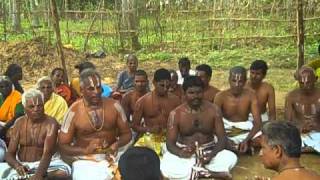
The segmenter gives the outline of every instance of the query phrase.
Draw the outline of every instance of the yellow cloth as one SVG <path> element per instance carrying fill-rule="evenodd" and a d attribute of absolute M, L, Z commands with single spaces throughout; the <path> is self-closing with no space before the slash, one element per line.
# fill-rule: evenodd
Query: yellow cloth
<path fill-rule="evenodd" d="M 157 154 L 157 155 L 162 156 L 162 145 L 165 143 L 166 139 L 165 133 L 158 134 L 154 134 L 146 133 L 141 137 L 140 137 L 138 141 L 134 144 L 136 145 L 134 146 L 147 147 L 154 150 Z"/>
<path fill-rule="evenodd" d="M 79 97 L 81 96 L 80 87 L 80 79 L 78 78 L 73 78 L 71 82 L 71 86 L 77 93 Z"/>
<path fill-rule="evenodd" d="M 21 95 L 19 91 L 13 90 L 10 94 L 4 101 L 0 108 L 0 120 L 5 120 L 5 122 L 6 122 L 14 118 L 15 114 L 15 112 L 17 104 L 21 103 Z"/>
<path fill-rule="evenodd" d="M 55 118 L 59 124 L 61 124 L 63 120 L 63 118 L 65 114 L 68 110 L 68 106 L 65 100 L 60 96 L 54 93 L 53 92 L 49 100 L 45 103 L 44 107 L 45 113 L 46 114 L 50 116 Z"/>

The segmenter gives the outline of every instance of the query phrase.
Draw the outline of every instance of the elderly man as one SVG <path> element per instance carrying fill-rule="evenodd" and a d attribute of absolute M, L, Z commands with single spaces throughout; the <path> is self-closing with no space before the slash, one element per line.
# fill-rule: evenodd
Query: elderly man
<path fill-rule="evenodd" d="M 237 161 L 237 156 L 232 152 L 224 149 L 226 144 L 225 132 L 220 109 L 215 105 L 207 101 L 203 100 L 204 85 L 200 78 L 195 76 L 189 76 L 184 81 L 183 87 L 185 94 L 185 98 L 186 102 L 174 109 L 170 114 L 167 130 L 167 145 L 168 151 L 164 154 L 161 165 L 162 172 L 165 177 L 171 179 L 193 179 L 196 177 L 212 177 L 222 179 L 230 179 L 231 177 L 230 171 Z M 200 149 L 202 153 L 197 152 Z M 217 141 L 214 140 L 216 136 Z"/>
<path fill-rule="evenodd" d="M 39 91 L 34 89 L 30 89 L 23 94 L 22 101 L 25 109 L 26 115 L 19 118 L 15 123 L 12 129 L 11 138 L 6 156 L 7 163 L 0 164 L 0 169 L 1 179 L 6 179 L 29 178 L 33 180 L 41 180 L 45 178 L 51 179 L 66 178 L 71 174 L 71 168 L 59 159 L 52 159 L 52 155 L 54 154 L 57 137 L 58 125 L 56 121 L 51 117 L 47 116 L 44 112 L 44 101 L 43 94 Z"/>
<path fill-rule="evenodd" d="M 172 94 L 168 94 L 168 90 L 170 85 L 170 72 L 167 70 L 162 68 L 157 70 L 154 74 L 153 84 L 155 89 L 142 97 L 137 101 L 135 109 L 133 116 L 133 121 L 132 126 L 133 130 L 143 136 L 136 142 L 136 146 L 146 146 L 153 149 L 159 155 L 161 154 L 162 146 L 165 141 L 165 135 L 168 116 L 169 118 L 169 113 L 179 105 L 180 105 L 180 99 L 176 96 Z M 141 123 L 143 118 L 144 124 Z"/>
<path fill-rule="evenodd" d="M 62 156 L 72 157 L 75 161 L 72 163 L 74 180 L 84 180 L 89 178 L 99 180 L 112 179 L 113 175 L 112 168 L 114 164 L 114 157 L 118 151 L 119 148 L 128 144 L 131 139 L 131 132 L 124 112 L 120 104 L 116 101 L 110 98 L 102 98 L 101 79 L 99 74 L 94 69 L 87 69 L 80 73 L 80 87 L 83 98 L 72 105 L 66 115 L 60 131 L 58 140 L 60 149 Z"/>
<path fill-rule="evenodd" d="M 37 89 L 41 91 L 43 93 L 44 97 L 44 103 L 45 101 L 44 109 L 46 114 L 55 118 L 58 122 L 60 124 L 62 123 L 64 115 L 65 115 L 68 110 L 68 105 L 64 98 L 54 93 L 54 89 L 52 80 L 49 77 L 45 76 L 44 76 L 37 81 Z"/>
<path fill-rule="evenodd" d="M 212 69 L 209 65 L 205 64 L 201 64 L 196 67 L 196 73 L 200 78 L 204 84 L 204 95 L 203 99 L 206 100 L 207 100 L 213 103 L 216 95 L 220 90 L 215 87 L 210 85 L 210 81 L 212 76 Z"/>
<path fill-rule="evenodd" d="M 268 122 L 263 126 L 262 131 L 262 136 L 261 147 L 260 155 L 265 168 L 277 171 L 279 173 L 272 179 L 275 180 L 313 180 L 319 180 L 320 176 L 314 172 L 306 169 L 300 164 L 301 146 L 301 140 L 299 130 L 293 125 L 287 122 L 279 121 L 277 122 Z M 259 177 L 261 178 L 256 178 L 262 180 L 267 178 Z"/>
<path fill-rule="evenodd" d="M 143 70 L 137 70 L 134 77 L 134 89 L 127 92 L 123 97 L 121 104 L 125 112 L 127 118 L 131 123 L 131 119 L 135 109 L 135 105 L 137 100 L 148 92 L 148 78 L 147 73 Z"/>
<path fill-rule="evenodd" d="M 263 122 L 265 122 L 269 120 L 276 120 L 276 113 L 275 96 L 275 92 L 273 86 L 269 83 L 263 81 L 267 73 L 268 67 L 266 62 L 262 60 L 256 60 L 251 64 L 250 69 L 250 81 L 248 81 L 245 87 L 249 88 L 255 91 L 255 93 L 258 99 L 258 103 L 261 114 L 262 123 Z M 250 118 L 252 118 L 252 114 L 250 114 Z"/>
<path fill-rule="evenodd" d="M 250 142 L 262 132 L 260 132 L 261 124 L 261 118 L 257 98 L 254 92 L 251 90 L 244 88 L 246 81 L 246 69 L 240 66 L 236 66 L 231 68 L 229 74 L 229 80 L 230 88 L 226 90 L 219 92 L 216 96 L 215 100 L 215 104 L 221 109 L 223 117 L 224 126 L 227 132 L 228 137 L 231 139 L 233 146 L 238 146 L 238 150 L 242 153 L 247 152 Z M 248 121 L 249 113 L 252 113 L 253 117 L 253 121 L 249 120 Z"/>
<path fill-rule="evenodd" d="M 288 93 L 286 98 L 285 109 L 285 116 L 287 120 L 292 121 L 298 126 L 302 134 L 302 141 L 303 151 L 313 151 L 320 152 L 320 91 L 315 85 L 317 78 L 313 69 L 309 67 L 304 66 L 297 71 L 296 76 L 297 80 L 299 83 L 300 87 Z"/>

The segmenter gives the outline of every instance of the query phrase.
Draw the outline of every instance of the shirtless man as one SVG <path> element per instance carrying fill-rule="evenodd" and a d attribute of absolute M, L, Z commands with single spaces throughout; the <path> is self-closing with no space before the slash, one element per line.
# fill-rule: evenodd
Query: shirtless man
<path fill-rule="evenodd" d="M 221 109 L 223 117 L 224 125 L 228 136 L 234 144 L 232 145 L 239 145 L 238 150 L 242 153 L 247 152 L 249 144 L 249 142 L 259 135 L 259 133 L 261 126 L 261 118 L 259 110 L 257 98 L 255 94 L 252 90 L 244 88 L 246 81 L 246 69 L 240 66 L 236 66 L 231 68 L 229 72 L 229 80 L 230 88 L 226 90 L 219 92 L 216 96 L 215 100 L 215 104 Z M 249 113 L 252 113 L 253 117 L 253 121 L 248 120 Z"/>
<path fill-rule="evenodd" d="M 183 87 L 185 94 L 185 98 L 186 102 L 174 109 L 170 114 L 167 130 L 167 138 L 166 142 L 168 150 L 163 157 L 161 165 L 161 169 L 164 176 L 170 179 L 190 179 L 193 167 L 196 166 L 196 158 L 200 158 L 203 163 L 199 168 L 201 168 L 199 174 L 208 177 L 227 179 L 231 178 L 230 171 L 237 161 L 237 157 L 232 151 L 224 150 L 226 141 L 224 128 L 220 109 L 215 105 L 207 101 L 203 101 L 203 95 L 204 83 L 196 76 L 189 76 L 184 81 Z M 203 151 L 203 157 L 195 157 L 196 143 Z M 217 143 L 215 140 L 215 135 L 217 138 Z"/>
<path fill-rule="evenodd" d="M 170 86 L 168 92 L 173 94 L 177 96 L 182 100 L 183 100 L 183 93 L 184 95 L 182 87 L 179 83 L 178 85 L 178 76 L 175 70 L 169 70 L 171 78 L 170 81 Z"/>
<path fill-rule="evenodd" d="M 301 140 L 299 130 L 293 125 L 287 122 L 280 121 L 274 122 L 268 122 L 263 126 L 262 131 L 262 139 L 261 144 L 262 148 L 260 152 L 260 155 L 265 168 L 277 171 L 279 173 L 271 179 L 275 180 L 313 180 L 319 180 L 320 176 L 314 172 L 306 169 L 300 164 L 301 146 Z M 262 180 L 267 178 L 255 178 Z"/>
<path fill-rule="evenodd" d="M 131 139 L 131 134 L 125 114 L 120 104 L 116 101 L 110 98 L 101 98 L 101 79 L 99 74 L 93 69 L 87 69 L 80 73 L 80 85 L 83 98 L 72 105 L 69 109 L 62 124 L 61 130 L 58 138 L 60 150 L 63 156 L 73 156 L 75 160 L 72 164 L 73 168 L 73 178 L 74 180 L 91 178 L 97 180 L 111 179 L 113 177 L 110 165 L 114 165 L 112 160 L 119 147 L 127 145 Z"/>
<path fill-rule="evenodd" d="M 133 113 L 135 109 L 135 105 L 137 100 L 148 92 L 148 87 L 147 89 L 148 83 L 148 78 L 147 73 L 143 70 L 137 70 L 135 74 L 134 81 L 134 90 L 131 90 L 125 94 L 121 102 L 121 104 L 123 108 L 127 118 L 131 123 L 131 120 Z"/>
<path fill-rule="evenodd" d="M 11 132 L 11 138 L 6 156 L 7 163 L 2 163 L 0 166 L 0 174 L 2 175 L 1 179 L 10 179 L 20 177 L 28 178 L 36 180 L 40 180 L 45 178 L 54 179 L 67 179 L 71 172 L 71 168 L 59 159 L 52 159 L 52 155 L 55 153 L 58 128 L 56 120 L 44 113 L 44 101 L 43 94 L 39 91 L 34 89 L 30 89 L 23 94 L 22 100 L 25 110 L 26 115 L 19 118 L 16 121 Z"/>
<path fill-rule="evenodd" d="M 316 88 L 315 85 L 317 78 L 313 69 L 309 67 L 304 66 L 297 71 L 296 76 L 297 80 L 299 83 L 300 87 L 288 93 L 286 98 L 285 109 L 285 116 L 286 120 L 293 121 L 299 128 L 302 134 L 302 139 L 303 151 L 315 151 L 320 152 L 320 89 Z"/>
<path fill-rule="evenodd" d="M 148 93 L 139 99 L 136 104 L 135 110 L 133 116 L 133 121 L 132 126 L 133 130 L 143 136 L 137 141 L 136 146 L 147 146 L 151 148 L 156 151 L 158 155 L 161 154 L 161 147 L 165 140 L 165 133 L 167 124 L 167 120 L 170 112 L 180 104 L 180 99 L 176 96 L 172 94 L 168 94 L 168 90 L 170 85 L 170 74 L 168 70 L 162 68 L 157 70 L 154 74 L 153 84 L 154 86 L 154 90 Z M 144 124 L 142 124 L 142 118 L 144 118 Z"/>
<path fill-rule="evenodd" d="M 209 84 L 212 76 L 212 69 L 209 65 L 205 64 L 201 64 L 196 67 L 196 73 L 200 78 L 204 84 L 204 95 L 203 99 L 206 100 L 207 100 L 213 103 L 216 95 L 220 90 L 213 86 L 212 86 Z"/>
<path fill-rule="evenodd" d="M 250 79 L 247 83 L 245 87 L 254 90 L 258 99 L 258 103 L 261 115 L 262 122 L 265 122 L 269 120 L 276 120 L 276 112 L 275 97 L 275 93 L 274 89 L 272 85 L 268 83 L 263 81 L 266 75 L 268 68 L 268 67 L 265 61 L 261 60 L 256 60 L 251 64 L 250 69 Z M 250 116 L 252 117 L 251 113 Z M 267 112 L 268 109 L 268 114 Z"/>

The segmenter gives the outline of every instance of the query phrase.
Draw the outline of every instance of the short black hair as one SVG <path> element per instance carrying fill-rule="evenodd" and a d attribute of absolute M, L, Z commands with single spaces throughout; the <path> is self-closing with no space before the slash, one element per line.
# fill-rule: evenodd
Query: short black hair
<path fill-rule="evenodd" d="M 202 89 L 204 88 L 204 84 L 201 80 L 200 77 L 196 76 L 195 76 L 191 75 L 193 76 L 189 76 L 185 78 L 184 77 L 184 81 L 182 87 L 185 93 L 189 87 L 194 87 L 192 86 L 201 87 Z"/>
<path fill-rule="evenodd" d="M 190 67 L 191 65 L 190 61 L 188 57 L 183 57 L 179 59 L 178 65 L 186 67 Z"/>
<path fill-rule="evenodd" d="M 160 180 L 161 176 L 160 165 L 160 160 L 156 153 L 152 150 L 146 147 L 131 147 L 120 157 L 118 165 L 120 173 L 123 180 Z"/>
<path fill-rule="evenodd" d="M 22 71 L 22 69 L 20 65 L 16 64 L 10 64 L 7 68 L 4 74 L 5 75 L 9 77 L 10 78 L 15 75 L 18 71 Z"/>
<path fill-rule="evenodd" d="M 58 71 L 62 71 L 64 75 L 65 72 L 63 71 L 65 70 L 59 67 L 56 68 L 54 68 L 51 73 L 51 77 L 52 76 Z"/>
<path fill-rule="evenodd" d="M 80 74 L 83 70 L 91 68 L 92 69 L 96 69 L 95 65 L 92 63 L 88 61 L 86 61 L 81 63 L 80 63 L 76 65 L 75 64 L 75 68 L 79 70 L 79 72 Z"/>
<path fill-rule="evenodd" d="M 270 146 L 273 146 L 280 145 L 283 149 L 285 153 L 288 157 L 297 158 L 299 158 L 301 154 L 301 147 L 302 143 L 300 133 L 297 127 L 290 123 L 291 122 L 283 121 L 275 121 L 273 122 L 268 122 L 263 126 L 262 131 L 263 135 L 267 138 L 267 141 Z"/>
<path fill-rule="evenodd" d="M 263 60 L 257 60 L 253 61 L 250 67 L 250 70 L 262 70 L 262 72 L 265 76 L 266 75 L 268 68 L 268 67 L 267 63 Z"/>
<path fill-rule="evenodd" d="M 145 76 L 146 79 L 148 79 L 148 75 L 147 74 L 144 70 L 140 69 L 135 72 L 135 76 Z"/>
<path fill-rule="evenodd" d="M 200 64 L 202 65 L 198 65 L 196 68 L 197 71 L 204 71 L 208 77 L 211 77 L 212 75 L 212 69 L 209 65 L 205 64 Z"/>
<path fill-rule="evenodd" d="M 170 73 L 167 69 L 161 68 L 157 70 L 156 70 L 154 74 L 154 81 L 157 82 L 158 82 L 162 80 L 169 80 L 170 82 L 171 78 Z"/>
<path fill-rule="evenodd" d="M 229 72 L 229 79 L 231 78 L 232 74 L 240 74 L 244 75 L 246 81 L 247 77 L 247 70 L 242 66 L 235 66 L 231 68 Z"/>

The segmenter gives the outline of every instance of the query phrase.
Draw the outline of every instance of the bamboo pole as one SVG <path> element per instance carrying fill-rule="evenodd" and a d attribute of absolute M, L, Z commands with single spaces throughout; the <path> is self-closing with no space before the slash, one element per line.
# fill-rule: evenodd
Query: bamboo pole
<path fill-rule="evenodd" d="M 299 68 L 304 65 L 304 27 L 303 10 L 303 0 L 297 0 L 297 68 Z"/>
<path fill-rule="evenodd" d="M 3 5 L 3 16 L 4 30 L 3 29 L 4 33 L 4 40 L 6 43 L 7 39 L 7 22 L 6 9 L 6 5 L 4 1 L 2 5 Z"/>
<path fill-rule="evenodd" d="M 59 24 L 59 20 L 58 13 L 57 9 L 56 2 L 55 0 L 50 0 L 51 4 L 51 14 L 52 12 L 53 21 L 52 21 L 56 36 L 57 50 L 60 57 L 61 63 L 62 66 L 66 74 L 68 74 L 67 71 L 65 60 L 64 54 L 63 51 L 63 47 L 61 39 L 60 29 Z M 69 77 L 65 76 L 65 82 L 68 83 L 68 78 Z"/>

